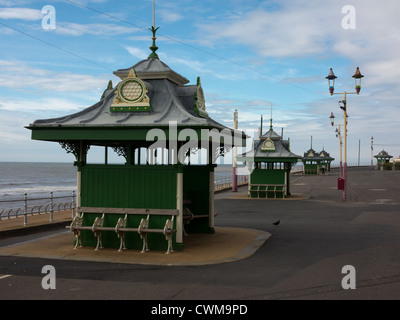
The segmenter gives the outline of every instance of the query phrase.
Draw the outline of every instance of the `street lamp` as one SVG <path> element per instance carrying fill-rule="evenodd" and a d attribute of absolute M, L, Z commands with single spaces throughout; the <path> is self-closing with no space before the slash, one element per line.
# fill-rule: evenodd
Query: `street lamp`
<path fill-rule="evenodd" d="M 357 95 L 360 93 L 361 87 L 361 78 L 364 77 L 361 73 L 359 69 L 359 67 L 358 66 L 354 75 L 351 77 L 355 78 L 355 87 Z"/>
<path fill-rule="evenodd" d="M 331 114 L 329 118 L 331 119 L 331 125 L 334 126 L 334 121 L 335 115 L 334 117 L 333 112 L 331 112 Z"/>
<path fill-rule="evenodd" d="M 373 170 L 373 139 L 374 139 L 372 135 L 371 137 L 371 170 Z"/>
<path fill-rule="evenodd" d="M 330 71 L 327 77 L 329 86 L 329 91 L 331 95 L 336 94 L 343 94 L 343 100 L 339 102 L 344 105 L 340 107 L 344 112 L 344 152 L 343 175 L 344 182 L 343 193 L 343 201 L 347 201 L 347 94 L 356 94 L 358 95 L 361 89 L 361 80 L 364 76 L 361 73 L 358 66 L 355 73 L 352 77 L 355 79 L 355 88 L 356 92 L 348 92 L 344 91 L 343 93 L 334 93 L 334 82 L 337 77 L 334 74 L 332 68 L 330 68 Z"/>
<path fill-rule="evenodd" d="M 329 87 L 330 94 L 333 95 L 334 91 L 334 87 L 335 79 L 337 78 L 334 74 L 332 68 L 330 68 L 330 71 L 327 77 L 325 78 L 328 79 Z"/>

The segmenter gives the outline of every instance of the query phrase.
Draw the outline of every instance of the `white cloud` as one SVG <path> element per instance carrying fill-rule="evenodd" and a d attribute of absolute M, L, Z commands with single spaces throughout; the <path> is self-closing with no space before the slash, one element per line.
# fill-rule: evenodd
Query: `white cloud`
<path fill-rule="evenodd" d="M 11 141 L 15 142 L 16 141 L 22 141 L 26 140 L 29 134 L 22 128 L 28 124 L 26 117 L 22 116 L 20 112 L 17 116 L 15 113 L 1 110 L 0 112 L 2 120 L 0 124 L 0 141 L 3 143 Z"/>
<path fill-rule="evenodd" d="M 41 99 L 36 101 L 21 99 L 10 99 L 5 102 L 0 102 L 0 110 L 16 111 L 33 112 L 49 111 L 53 112 L 62 111 L 66 113 L 69 111 L 75 111 L 82 110 L 84 106 L 80 105 L 80 104 L 63 99 L 55 98 L 49 98 Z"/>
<path fill-rule="evenodd" d="M 315 1 L 301 1 L 301 6 L 296 0 L 296 3 L 284 1 L 282 9 L 277 11 L 268 11 L 264 9 L 258 9 L 248 12 L 242 16 L 237 16 L 227 21 L 222 20 L 216 23 L 208 23 L 200 26 L 201 32 L 210 43 L 216 43 L 219 41 L 229 41 L 237 44 L 249 46 L 255 50 L 258 55 L 265 57 L 280 57 L 305 56 L 322 53 L 324 49 L 324 44 L 327 40 L 324 36 L 327 30 L 323 26 L 329 26 L 326 20 L 332 20 L 332 10 L 324 12 L 321 5 L 315 5 Z"/>
<path fill-rule="evenodd" d="M 196 71 L 201 75 L 207 74 L 211 74 L 216 77 L 220 79 L 232 79 L 236 76 L 233 75 L 225 69 L 223 72 L 220 72 L 215 69 L 212 69 L 209 67 L 215 65 L 215 62 L 205 61 L 204 62 L 197 60 L 188 58 L 190 59 L 179 58 L 175 56 L 169 55 L 164 52 L 162 53 L 163 59 L 168 65 L 179 65 L 184 66 L 188 68 L 192 71 Z"/>
<path fill-rule="evenodd" d="M 0 60 L 0 87 L 4 87 L 14 89 L 34 90 L 36 89 L 45 90 L 49 92 L 83 92 L 89 90 L 94 90 L 100 88 L 105 88 L 106 84 L 108 80 L 104 77 L 95 77 L 90 75 L 80 74 L 75 74 L 68 72 L 64 72 L 58 73 L 54 71 L 32 67 L 20 61 L 10 61 Z"/>
<path fill-rule="evenodd" d="M 6 27 L 0 27 L 0 35 L 2 34 L 7 35 L 14 34 L 15 32 L 14 30 Z"/>
<path fill-rule="evenodd" d="M 164 9 L 157 11 L 157 16 L 160 16 L 162 21 L 169 23 L 174 22 L 176 22 L 182 20 L 184 17 L 178 13 L 170 10 Z"/>
<path fill-rule="evenodd" d="M 139 29 L 132 27 L 128 27 L 120 25 L 114 24 L 89 24 L 69 23 L 65 23 L 57 22 L 56 28 L 56 32 L 60 34 L 74 36 L 81 36 L 85 34 L 93 35 L 110 36 L 116 35 L 134 33 Z"/>
<path fill-rule="evenodd" d="M 394 57 L 400 48 L 400 36 L 398 32 L 400 25 L 398 14 L 400 7 L 400 2 L 395 0 L 385 1 L 385 4 L 370 0 L 353 0 L 352 4 L 356 10 L 356 30 L 343 30 L 341 23 L 345 15 L 341 13 L 341 9 L 346 3 L 342 1 L 297 0 L 299 1 L 283 0 L 279 10 L 256 9 L 230 19 L 221 16 L 216 22 L 209 21 L 198 26 L 201 32 L 202 41 L 215 44 L 221 43 L 225 44 L 230 43 L 247 46 L 262 57 L 290 58 L 299 57 L 306 57 L 324 54 L 328 57 L 333 57 L 333 53 L 352 60 L 359 60 L 364 61 L 375 54 L 374 58 L 385 56 Z"/>
<path fill-rule="evenodd" d="M 131 55 L 140 59 L 146 59 L 149 54 L 149 51 L 145 51 L 141 49 L 136 47 L 131 47 L 130 46 L 126 47 L 126 49 Z"/>
<path fill-rule="evenodd" d="M 41 10 L 26 8 L 0 8 L 0 19 L 12 19 L 29 20 L 31 21 L 38 20 L 42 19 L 43 15 L 42 16 Z"/>

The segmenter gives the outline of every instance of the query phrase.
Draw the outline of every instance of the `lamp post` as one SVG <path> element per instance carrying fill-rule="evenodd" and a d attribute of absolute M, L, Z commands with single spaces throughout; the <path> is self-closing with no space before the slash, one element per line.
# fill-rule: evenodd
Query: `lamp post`
<path fill-rule="evenodd" d="M 332 126 L 336 126 L 336 131 L 335 129 L 336 137 L 339 138 L 340 154 L 340 177 L 343 177 L 343 173 L 342 158 L 342 147 L 343 145 L 341 133 L 341 124 L 337 125 L 334 124 L 334 120 L 335 116 L 334 117 L 333 113 L 332 111 L 330 117 L 331 124 Z"/>
<path fill-rule="evenodd" d="M 344 182 L 343 195 L 343 201 L 347 201 L 347 94 L 359 94 L 361 89 L 361 78 L 364 77 L 361 73 L 358 66 L 355 73 L 352 77 L 355 79 L 355 88 L 356 92 L 348 92 L 344 91 L 343 93 L 334 93 L 334 84 L 336 77 L 333 72 L 332 68 L 330 68 L 330 71 L 327 77 L 329 86 L 329 91 L 331 95 L 336 94 L 343 94 L 343 100 L 339 102 L 343 103 L 343 107 L 339 107 L 344 111 L 344 152 L 343 175 Z"/>
<path fill-rule="evenodd" d="M 372 135 L 371 137 L 371 170 L 373 170 L 373 139 L 374 139 Z"/>
<path fill-rule="evenodd" d="M 237 186 L 238 188 L 237 182 L 238 184 L 237 175 L 237 163 L 236 159 L 237 153 L 237 148 L 235 145 L 233 148 L 233 162 L 232 181 L 232 192 L 237 192 Z M 238 128 L 238 114 L 237 109 L 235 109 L 234 116 L 234 130 L 237 130 Z"/>

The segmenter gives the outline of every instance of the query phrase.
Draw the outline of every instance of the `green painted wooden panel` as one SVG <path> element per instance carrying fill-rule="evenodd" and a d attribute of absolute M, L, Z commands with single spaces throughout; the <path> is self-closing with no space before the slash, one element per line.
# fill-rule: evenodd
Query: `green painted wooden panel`
<path fill-rule="evenodd" d="M 251 174 L 251 184 L 285 184 L 285 170 L 279 170 L 255 169 Z"/>
<path fill-rule="evenodd" d="M 91 164 L 81 168 L 81 206 L 86 207 L 144 208 L 155 209 L 176 209 L 177 171 L 177 166 L 156 166 L 100 165 Z M 167 250 L 167 242 L 163 234 L 148 234 L 148 241 L 150 249 Z M 114 231 L 103 231 L 103 243 L 104 247 L 118 248 L 120 242 Z M 126 234 L 126 246 L 129 248 L 142 249 L 142 241 L 137 233 L 130 232 Z M 172 216 L 152 216 L 150 219 L 149 228 L 158 229 L 164 228 L 165 221 Z M 83 231 L 82 236 L 82 242 L 84 246 L 96 246 L 96 240 L 91 231 Z M 127 227 L 138 228 L 141 218 L 146 218 L 146 215 L 128 215 Z M 106 215 L 104 226 L 113 228 L 121 215 Z M 95 218 L 102 214 L 85 214 L 84 225 L 92 225 Z"/>
<path fill-rule="evenodd" d="M 128 208 L 151 208 L 176 209 L 176 182 L 177 168 L 172 166 L 145 166 L 109 165 L 86 165 L 82 169 L 81 205 L 89 207 L 105 207 Z"/>
<path fill-rule="evenodd" d="M 317 163 L 305 162 L 304 163 L 304 173 L 307 174 L 313 175 L 318 173 L 318 165 Z"/>

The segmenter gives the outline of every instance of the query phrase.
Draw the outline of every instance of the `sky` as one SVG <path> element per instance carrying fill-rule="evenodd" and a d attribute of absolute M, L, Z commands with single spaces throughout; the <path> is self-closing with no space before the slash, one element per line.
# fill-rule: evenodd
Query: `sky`
<path fill-rule="evenodd" d="M 160 27 L 157 33 L 158 57 L 172 69 L 187 78 L 193 85 L 200 76 L 205 96 L 207 112 L 214 120 L 233 128 L 233 112 L 237 108 L 239 116 L 239 128 L 247 132 L 258 129 L 263 114 L 264 130 L 269 124 L 271 104 L 274 130 L 291 141 L 291 151 L 301 156 L 312 146 L 315 151 L 327 150 L 338 162 L 339 158 L 339 141 L 330 122 L 329 115 L 334 112 L 336 124 L 343 124 L 343 113 L 338 102 L 343 99 L 342 95 L 330 95 L 326 78 L 331 67 L 336 74 L 335 93 L 354 92 L 354 72 L 358 66 L 364 76 L 360 95 L 351 94 L 347 96 L 348 123 L 347 160 L 349 164 L 357 164 L 360 144 L 360 164 L 369 164 L 371 160 L 371 135 L 374 139 L 374 156 L 383 149 L 396 158 L 400 155 L 399 97 L 400 93 L 400 19 L 400 2 L 396 0 L 377 1 L 373 0 L 282 0 L 278 1 L 238 0 L 223 1 L 205 0 L 155 0 L 155 25 Z M 149 56 L 152 35 L 148 29 L 153 23 L 153 0 L 50 0 L 46 1 L 24 0 L 0 0 L 0 161 L 70 162 L 75 159 L 56 143 L 30 140 L 31 131 L 24 127 L 37 120 L 67 115 L 84 109 L 98 102 L 110 79 L 115 87 L 120 80 L 111 73 L 118 69 L 130 67 Z M 46 9 L 50 4 L 55 12 Z"/>

